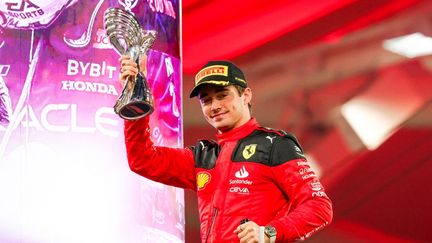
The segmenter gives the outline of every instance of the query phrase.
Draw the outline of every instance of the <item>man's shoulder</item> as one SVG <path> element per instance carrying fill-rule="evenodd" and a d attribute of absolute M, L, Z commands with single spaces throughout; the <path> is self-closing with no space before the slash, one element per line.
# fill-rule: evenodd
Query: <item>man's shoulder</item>
<path fill-rule="evenodd" d="M 262 163 L 271 166 L 276 166 L 295 159 L 305 159 L 302 148 L 296 137 L 291 133 L 281 130 L 265 127 L 258 127 L 255 131 L 239 141 L 233 154 L 233 161 L 246 161 Z M 251 153 L 255 150 L 254 154 L 248 158 L 248 153 Z"/>
<path fill-rule="evenodd" d="M 214 167 L 216 163 L 216 160 L 219 155 L 220 151 L 220 148 L 216 141 L 207 139 L 202 139 L 197 141 L 197 143 L 193 146 L 188 147 L 194 152 L 195 166 L 198 168 L 210 169 Z"/>
<path fill-rule="evenodd" d="M 256 131 L 252 134 L 250 135 L 264 137 L 268 139 L 272 138 L 276 138 L 283 141 L 284 140 L 291 141 L 295 144 L 302 150 L 300 144 L 298 140 L 294 134 L 286 131 L 284 130 L 276 129 L 268 127 L 258 127 Z"/>
<path fill-rule="evenodd" d="M 218 147 L 218 145 L 216 141 L 211 139 L 201 139 L 197 141 L 195 145 L 189 146 L 193 151 L 198 150 L 202 151 L 203 150 L 213 149 Z"/>

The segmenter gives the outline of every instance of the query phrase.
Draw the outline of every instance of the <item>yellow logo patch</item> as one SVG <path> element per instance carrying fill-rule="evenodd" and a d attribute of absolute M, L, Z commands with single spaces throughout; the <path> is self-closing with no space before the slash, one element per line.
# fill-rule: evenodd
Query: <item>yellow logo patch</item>
<path fill-rule="evenodd" d="M 197 187 L 198 191 L 204 189 L 206 185 L 210 182 L 211 178 L 211 177 L 210 173 L 206 172 L 199 172 L 197 175 L 196 179 Z"/>
<path fill-rule="evenodd" d="M 243 157 L 246 159 L 248 159 L 252 157 L 256 150 L 257 144 L 248 144 L 250 145 L 246 145 L 242 153 Z"/>
<path fill-rule="evenodd" d="M 213 75 L 217 75 L 228 76 L 228 66 L 220 65 L 212 65 L 214 66 L 210 66 L 203 69 L 195 76 L 195 84 L 197 84 L 204 78 Z"/>

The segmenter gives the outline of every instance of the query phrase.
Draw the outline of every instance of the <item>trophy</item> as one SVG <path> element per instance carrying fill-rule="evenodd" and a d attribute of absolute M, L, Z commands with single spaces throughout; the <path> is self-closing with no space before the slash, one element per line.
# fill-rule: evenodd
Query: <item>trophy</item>
<path fill-rule="evenodd" d="M 143 30 L 140 25 L 137 19 L 132 12 L 118 8 L 108 8 L 104 14 L 104 27 L 109 40 L 116 52 L 122 55 L 126 55 L 136 62 L 139 70 L 136 78 L 131 77 L 127 77 L 124 87 L 114 106 L 114 110 L 121 118 L 128 120 L 135 120 L 146 116 L 152 113 L 154 108 L 152 95 L 150 91 L 148 83 L 145 76 L 139 68 L 139 63 L 142 56 L 146 54 L 156 38 L 156 31 L 152 30 Z"/>

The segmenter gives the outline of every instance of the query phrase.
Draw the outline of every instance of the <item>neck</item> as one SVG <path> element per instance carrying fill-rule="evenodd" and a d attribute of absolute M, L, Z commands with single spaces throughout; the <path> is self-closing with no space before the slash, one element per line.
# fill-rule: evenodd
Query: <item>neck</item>
<path fill-rule="evenodd" d="M 220 134 L 228 132 L 242 126 L 251 120 L 252 117 L 249 112 L 247 115 L 242 116 L 242 117 L 236 125 L 232 127 L 226 129 L 222 128 L 221 129 L 217 129 L 218 134 Z"/>
<path fill-rule="evenodd" d="M 216 137 L 218 141 L 218 143 L 222 145 L 225 141 L 230 140 L 238 140 L 251 133 L 256 128 L 259 126 L 255 118 L 252 118 L 242 125 L 236 128 L 225 131 L 222 133 L 217 134 Z"/>

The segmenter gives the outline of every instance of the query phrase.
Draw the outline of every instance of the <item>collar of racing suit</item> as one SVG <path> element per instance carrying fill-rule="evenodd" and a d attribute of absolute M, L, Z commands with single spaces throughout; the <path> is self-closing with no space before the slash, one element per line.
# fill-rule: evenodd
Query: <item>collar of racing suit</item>
<path fill-rule="evenodd" d="M 255 118 L 253 116 L 248 122 L 239 127 L 223 133 L 217 134 L 216 135 L 217 140 L 218 144 L 222 146 L 225 142 L 229 141 L 238 140 L 243 138 L 253 132 L 259 125 Z"/>

